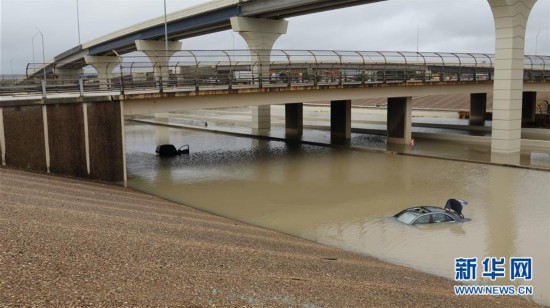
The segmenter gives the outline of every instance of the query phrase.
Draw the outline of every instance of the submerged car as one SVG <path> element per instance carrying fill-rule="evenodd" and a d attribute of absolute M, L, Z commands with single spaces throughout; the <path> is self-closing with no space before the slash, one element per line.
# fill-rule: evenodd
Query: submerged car
<path fill-rule="evenodd" d="M 432 206 L 423 206 L 408 208 L 393 216 L 400 222 L 411 225 L 436 223 L 457 222 L 463 222 L 471 220 L 464 217 L 462 213 L 463 206 L 469 203 L 460 199 L 449 199 L 443 208 Z"/>
<path fill-rule="evenodd" d="M 155 151 L 158 156 L 163 157 L 172 157 L 184 154 L 189 154 L 190 152 L 189 145 L 184 145 L 177 149 L 174 145 L 170 144 L 165 144 L 161 145 L 158 145 Z"/>

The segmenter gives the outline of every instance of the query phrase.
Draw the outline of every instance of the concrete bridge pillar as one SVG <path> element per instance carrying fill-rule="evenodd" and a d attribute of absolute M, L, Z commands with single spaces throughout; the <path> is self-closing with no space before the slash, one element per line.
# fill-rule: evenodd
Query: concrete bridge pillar
<path fill-rule="evenodd" d="M 474 126 L 484 126 L 485 122 L 486 111 L 487 97 L 487 93 L 470 93 L 470 108 L 469 125 Z"/>
<path fill-rule="evenodd" d="M 412 97 L 395 97 L 393 98 L 388 98 L 387 123 L 387 143 L 400 144 L 409 144 L 411 141 L 412 103 Z"/>
<path fill-rule="evenodd" d="M 288 21 L 284 20 L 278 20 L 257 18 L 241 17 L 232 17 L 230 20 L 233 31 L 239 33 L 246 42 L 251 52 L 251 58 L 252 62 L 256 63 L 253 71 L 254 75 L 261 73 L 261 77 L 267 81 L 269 77 L 270 56 L 272 48 L 276 40 L 283 34 L 287 32 Z"/>
<path fill-rule="evenodd" d="M 6 146 L 5 135 L 4 131 L 3 108 L 0 107 L 0 155 L 0 159 L 2 166 L 6 166 L 6 149 L 5 151 Z"/>
<path fill-rule="evenodd" d="M 351 138 L 351 100 L 340 100 L 336 101 L 331 101 L 331 143 L 335 143 L 335 144 L 348 142 Z"/>
<path fill-rule="evenodd" d="M 285 104 L 285 129 L 286 127 L 285 133 L 287 138 L 292 139 L 299 139 L 303 134 L 303 103 L 295 103 L 291 104 Z"/>
<path fill-rule="evenodd" d="M 537 0 L 488 0 L 491 7 L 495 23 L 496 31 L 495 65 L 492 132 L 492 153 L 512 154 L 520 152 L 523 80 L 523 71 L 525 32 L 530 12 Z"/>
<path fill-rule="evenodd" d="M 262 132 L 271 129 L 271 110 L 270 105 L 262 105 L 258 106 L 252 107 L 252 123 L 251 127 L 255 130 Z"/>
<path fill-rule="evenodd" d="M 263 84 L 263 80 L 269 80 L 270 74 L 270 56 L 273 45 L 278 38 L 287 31 L 288 21 L 284 20 L 278 20 L 257 18 L 239 17 L 232 17 L 230 20 L 233 31 L 239 33 L 246 42 L 251 52 L 251 60 L 255 66 L 252 69 L 252 74 L 255 79 L 261 79 L 260 84 Z M 260 116 L 253 117 L 259 121 L 254 120 L 253 127 L 257 126 L 258 129 L 270 129 L 269 121 L 265 119 L 270 116 L 270 110 L 269 106 L 260 106 L 253 113 Z"/>
<path fill-rule="evenodd" d="M 165 41 L 137 40 L 135 42 L 137 50 L 145 53 L 154 67 L 154 73 L 155 79 L 162 77 L 163 82 L 166 83 L 169 79 L 169 61 L 172 56 L 176 53 L 181 50 L 183 44 L 179 41 L 168 41 L 168 51 L 166 51 L 166 46 Z"/>
<path fill-rule="evenodd" d="M 123 58 L 116 56 L 85 56 L 85 61 L 87 65 L 91 65 L 96 69 L 100 83 L 100 89 L 106 89 L 110 87 L 110 81 L 113 76 L 113 71 L 121 62 Z"/>
<path fill-rule="evenodd" d="M 537 93 L 535 92 L 523 92 L 522 99 L 522 124 L 523 126 L 528 125 L 535 122 L 536 114 L 536 101 Z"/>

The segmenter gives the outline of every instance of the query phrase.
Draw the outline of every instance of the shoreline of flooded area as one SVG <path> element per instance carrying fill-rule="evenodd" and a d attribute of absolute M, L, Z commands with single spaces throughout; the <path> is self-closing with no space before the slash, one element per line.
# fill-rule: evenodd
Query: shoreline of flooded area
<path fill-rule="evenodd" d="M 414 304 L 427 306 L 450 306 L 458 304 L 470 307 L 538 307 L 533 303 L 514 297 L 455 297 L 453 293 L 453 281 L 313 242 L 214 215 L 127 188 L 60 176 L 33 173 L 0 166 L 1 203 L 2 217 L 0 222 L 3 264 L 0 268 L 0 302 L 13 306 L 27 306 L 31 303 L 55 306 L 157 306 L 238 307 L 243 306 L 266 307 L 282 306 L 297 307 L 402 307 Z"/>
<path fill-rule="evenodd" d="M 506 257 L 519 256 L 532 257 L 535 265 L 532 283 L 536 295 L 527 299 L 541 304 L 550 305 L 547 290 L 550 286 L 550 253 L 547 248 L 550 241 L 550 230 L 547 223 L 550 219 L 549 198 L 550 172 L 385 153 L 358 151 L 341 148 L 242 137 L 178 128 L 129 123 L 126 128 L 128 184 L 132 188 L 216 214 L 373 257 L 451 279 L 454 273 L 454 257 Z M 470 222 L 416 227 L 397 223 L 392 216 L 404 208 L 419 205 L 443 206 L 447 198 L 464 198 L 470 203 L 464 211 Z M 192 154 L 172 159 L 159 159 L 154 153 L 156 138 L 167 133 L 170 144 L 190 144 Z M 328 132 L 307 130 L 303 134 L 325 139 Z M 505 279 L 496 282 L 502 284 L 519 284 Z M 476 284 L 494 284 L 484 279 Z"/>

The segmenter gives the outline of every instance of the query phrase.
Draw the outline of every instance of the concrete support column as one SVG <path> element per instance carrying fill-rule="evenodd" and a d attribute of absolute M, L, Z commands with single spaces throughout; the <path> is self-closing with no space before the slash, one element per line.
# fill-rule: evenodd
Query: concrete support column
<path fill-rule="evenodd" d="M 254 79 L 268 80 L 270 75 L 270 56 L 273 45 L 278 38 L 287 31 L 288 21 L 284 20 L 278 20 L 258 18 L 237 17 L 230 18 L 232 30 L 239 33 L 246 42 L 251 52 L 251 60 L 254 66 L 252 72 Z M 263 130 L 270 128 L 270 106 L 259 106 L 253 112 L 253 128 Z"/>
<path fill-rule="evenodd" d="M 523 81 L 523 70 L 525 35 L 528 17 L 532 8 L 537 0 L 488 0 L 494 17 L 496 30 L 495 67 L 493 105 L 492 138 L 492 145 L 491 152 L 496 153 L 511 154 L 520 152 L 521 124 Z"/>
<path fill-rule="evenodd" d="M 121 57 L 109 56 L 85 56 L 85 61 L 87 65 L 92 65 L 96 70 L 101 84 L 100 87 L 102 89 L 106 89 L 110 87 L 110 81 L 113 76 L 113 70 L 121 63 L 122 59 Z"/>
<path fill-rule="evenodd" d="M 179 41 L 168 41 L 168 49 L 166 52 L 166 46 L 165 41 L 135 40 L 135 43 L 137 50 L 145 53 L 154 67 L 154 73 L 155 79 L 162 77 L 163 82 L 167 82 L 169 79 L 169 61 L 172 56 L 176 53 L 181 50 L 183 44 Z"/>
<path fill-rule="evenodd" d="M 387 123 L 387 143 L 400 144 L 409 144 L 411 140 L 412 102 L 412 97 L 397 97 L 395 98 L 388 98 Z"/>
<path fill-rule="evenodd" d="M 485 122 L 486 111 L 487 97 L 487 93 L 470 93 L 470 108 L 469 125 L 476 126 L 484 126 Z"/>
<path fill-rule="evenodd" d="M 1 163 L 4 167 L 6 164 L 6 156 L 5 154 L 6 150 L 6 146 L 4 129 L 3 110 L 3 108 L 0 108 L 0 143 L 1 159 Z"/>
<path fill-rule="evenodd" d="M 345 142 L 351 139 L 351 100 L 341 100 L 337 101 L 331 101 L 331 143 L 340 143 Z"/>
<path fill-rule="evenodd" d="M 263 79 L 268 80 L 269 76 L 270 56 L 272 48 L 275 42 L 281 35 L 286 33 L 288 25 L 288 21 L 284 20 L 278 20 L 258 18 L 240 17 L 232 17 L 230 20 L 233 31 L 239 33 L 246 42 L 251 52 L 251 59 L 255 64 L 253 71 L 254 76 L 258 79 L 260 72 Z"/>
<path fill-rule="evenodd" d="M 271 112 L 270 105 L 261 105 L 263 106 L 258 106 L 252 107 L 252 125 L 251 125 L 253 129 L 262 131 L 271 129 Z"/>
<path fill-rule="evenodd" d="M 125 134 L 125 130 L 124 105 L 124 101 L 120 101 L 120 115 L 119 119 L 120 121 L 121 149 L 122 171 L 122 179 L 124 187 L 127 187 L 128 182 L 127 173 L 126 159 Z"/>
<path fill-rule="evenodd" d="M 46 105 L 42 105 L 42 109 L 43 125 L 44 132 L 45 152 L 45 157 L 47 173 L 50 173 L 50 148 L 49 141 L 48 120 L 47 109 Z"/>
<path fill-rule="evenodd" d="M 535 92 L 523 92 L 522 99 L 522 123 L 523 125 L 527 125 L 535 122 L 536 110 L 536 103 L 537 93 Z"/>
<path fill-rule="evenodd" d="M 287 138 L 296 139 L 303 135 L 303 103 L 294 103 L 292 104 L 285 104 L 285 133 Z"/>
<path fill-rule="evenodd" d="M 83 124 L 84 138 L 85 156 L 86 166 L 87 176 L 91 175 L 90 174 L 90 140 L 89 136 L 88 119 L 88 106 L 87 102 L 82 104 L 83 118 Z"/>

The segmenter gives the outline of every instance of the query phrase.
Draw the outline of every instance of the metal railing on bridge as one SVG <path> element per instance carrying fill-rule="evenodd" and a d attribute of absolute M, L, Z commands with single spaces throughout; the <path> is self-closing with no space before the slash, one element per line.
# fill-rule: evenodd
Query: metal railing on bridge
<path fill-rule="evenodd" d="M 26 76 L 33 75 L 33 78 L 0 80 L 0 95 L 29 94 L 78 93 L 82 95 L 89 93 L 113 92 L 123 94 L 142 91 L 194 91 L 218 89 L 336 85 L 359 84 L 418 83 L 431 83 L 447 81 L 457 81 L 472 82 L 492 80 L 495 60 L 493 54 L 469 53 L 363 51 L 275 50 L 262 52 L 247 50 L 185 50 L 175 52 L 166 66 L 162 67 L 154 63 L 165 63 L 165 51 L 160 51 L 155 59 L 151 59 L 140 53 L 125 54 L 122 62 L 115 66 L 111 63 L 95 63 L 96 67 L 103 65 L 112 69 L 112 74 L 101 76 L 85 68 L 80 75 L 67 76 L 62 67 L 50 66 L 46 71 L 46 78 L 40 73 L 43 69 L 43 64 L 28 64 Z M 550 56 L 524 56 L 524 80 L 550 82 Z"/>

